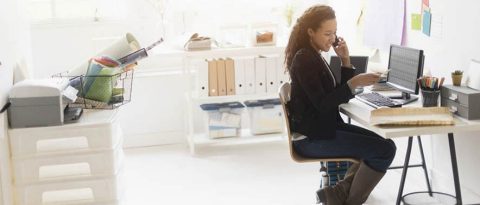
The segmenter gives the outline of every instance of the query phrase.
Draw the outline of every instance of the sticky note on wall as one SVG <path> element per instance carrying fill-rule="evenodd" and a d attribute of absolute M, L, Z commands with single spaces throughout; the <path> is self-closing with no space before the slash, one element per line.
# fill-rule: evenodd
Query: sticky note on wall
<path fill-rule="evenodd" d="M 431 12 L 427 11 L 424 11 L 423 14 L 423 32 L 425 35 L 430 36 L 431 24 L 431 19 L 432 15 Z"/>
<path fill-rule="evenodd" d="M 421 14 L 417 14 L 413 13 L 412 15 L 411 13 L 411 26 L 412 30 L 421 30 L 421 26 L 422 24 L 421 19 L 422 21 Z"/>
<path fill-rule="evenodd" d="M 428 6 L 429 6 L 429 0 L 422 0 L 422 4 Z"/>

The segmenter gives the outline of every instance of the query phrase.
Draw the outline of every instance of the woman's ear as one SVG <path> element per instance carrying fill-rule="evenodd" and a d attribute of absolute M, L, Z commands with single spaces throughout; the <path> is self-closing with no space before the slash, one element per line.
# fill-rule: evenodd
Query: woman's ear
<path fill-rule="evenodd" d="M 307 32 L 309 36 L 309 37 L 313 37 L 315 32 L 314 33 L 313 29 L 309 28 L 308 27 Z"/>

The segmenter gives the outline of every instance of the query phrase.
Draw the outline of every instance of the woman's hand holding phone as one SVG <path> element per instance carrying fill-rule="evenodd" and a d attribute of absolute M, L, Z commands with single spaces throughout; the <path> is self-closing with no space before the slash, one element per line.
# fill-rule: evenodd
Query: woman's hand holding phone
<path fill-rule="evenodd" d="M 333 42 L 332 46 L 334 47 L 337 47 L 339 42 L 339 39 L 337 35 L 335 38 L 334 44 Z"/>
<path fill-rule="evenodd" d="M 349 67 L 351 67 L 349 52 L 348 47 L 345 40 L 341 37 L 336 36 L 336 39 L 334 43 L 332 43 L 333 48 L 335 52 L 342 62 L 342 66 Z"/>

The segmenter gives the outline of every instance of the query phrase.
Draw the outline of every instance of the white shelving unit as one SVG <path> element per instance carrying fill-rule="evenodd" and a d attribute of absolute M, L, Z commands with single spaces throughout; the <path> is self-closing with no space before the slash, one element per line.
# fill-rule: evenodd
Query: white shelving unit
<path fill-rule="evenodd" d="M 242 129 L 240 137 L 235 137 L 216 139 L 210 139 L 206 133 L 195 133 L 194 118 L 195 109 L 200 109 L 200 104 L 209 103 L 216 103 L 236 101 L 243 102 L 247 100 L 253 100 L 277 98 L 279 96 L 275 93 L 237 95 L 221 96 L 203 97 L 199 97 L 198 93 L 194 91 L 197 83 L 188 82 L 190 88 L 185 95 L 187 105 L 187 109 L 185 113 L 187 136 L 187 139 L 191 154 L 195 155 L 197 146 L 208 146 L 227 145 L 253 143 L 276 140 L 280 140 L 284 135 L 283 133 L 279 134 L 275 134 L 257 135 L 253 136 L 250 134 L 248 129 Z M 268 46 L 264 47 L 253 47 L 239 48 L 217 49 L 202 51 L 184 51 L 178 54 L 183 55 L 183 70 L 184 74 L 194 77 L 198 74 L 196 67 L 191 64 L 197 60 L 217 58 L 254 56 L 265 55 L 283 55 L 285 47 L 275 46 Z"/>

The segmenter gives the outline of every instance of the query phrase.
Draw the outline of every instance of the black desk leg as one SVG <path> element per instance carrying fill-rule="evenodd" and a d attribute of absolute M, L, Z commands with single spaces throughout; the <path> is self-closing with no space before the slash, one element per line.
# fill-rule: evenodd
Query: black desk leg
<path fill-rule="evenodd" d="M 462 204 L 462 199 L 460 185 L 458 170 L 458 168 L 456 156 L 456 152 L 455 148 L 454 137 L 453 133 L 449 133 L 448 135 L 450 151 L 452 167 L 454 182 L 456 197 L 457 204 L 460 205 Z"/>
<path fill-rule="evenodd" d="M 423 149 L 421 138 L 420 136 L 417 136 L 417 138 L 419 146 L 422 162 L 422 167 L 424 171 L 425 176 L 428 190 L 430 196 L 432 196 L 432 191 L 431 186 L 430 184 L 427 170 L 426 165 Z"/>
<path fill-rule="evenodd" d="M 351 119 L 352 118 L 348 117 L 348 124 L 351 124 Z"/>
<path fill-rule="evenodd" d="M 408 144 L 405 159 L 402 173 L 401 180 L 397 197 L 396 205 L 400 205 L 403 193 L 404 186 L 409 163 L 411 151 L 413 138 L 411 135 L 408 139 Z"/>

